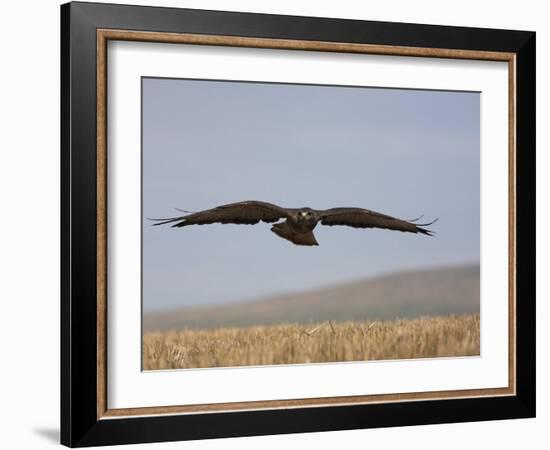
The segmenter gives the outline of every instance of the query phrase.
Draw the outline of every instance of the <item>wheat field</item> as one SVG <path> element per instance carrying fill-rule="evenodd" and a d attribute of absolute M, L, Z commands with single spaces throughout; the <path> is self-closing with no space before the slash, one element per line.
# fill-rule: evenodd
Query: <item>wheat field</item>
<path fill-rule="evenodd" d="M 416 319 L 374 322 L 326 322 L 315 324 L 285 324 L 270 326 L 254 326 L 242 328 L 225 328 L 201 330 L 189 329 L 160 332 L 146 332 L 143 337 L 143 369 L 147 370 L 285 364 L 400 359 L 452 356 L 471 356 L 480 354 L 480 328 L 479 315 L 456 315 L 443 317 L 425 317 Z"/>

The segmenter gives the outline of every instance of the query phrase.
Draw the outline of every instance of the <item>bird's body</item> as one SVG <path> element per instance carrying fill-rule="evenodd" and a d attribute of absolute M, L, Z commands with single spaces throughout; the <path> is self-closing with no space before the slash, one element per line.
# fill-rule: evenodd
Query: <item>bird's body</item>
<path fill-rule="evenodd" d="M 192 225 L 200 225 L 216 223 L 229 224 L 256 224 L 261 221 L 273 224 L 271 230 L 277 235 L 297 245 L 314 246 L 319 245 L 313 233 L 314 228 L 319 224 L 331 226 L 336 225 L 345 225 L 357 228 L 382 228 L 399 231 L 432 235 L 431 231 L 420 227 L 430 225 L 436 221 L 425 224 L 417 224 L 412 221 L 406 221 L 365 209 L 359 208 L 334 208 L 326 210 L 316 210 L 308 207 L 300 208 L 283 208 L 270 203 L 251 200 L 219 206 L 215 208 L 182 216 L 165 219 L 153 219 L 159 221 L 155 225 L 171 224 L 177 228 Z"/>
<path fill-rule="evenodd" d="M 313 229 L 317 226 L 318 219 L 314 218 L 313 213 L 300 210 L 282 222 L 274 224 L 271 228 L 272 231 L 279 236 L 290 241 L 297 245 L 304 245 L 317 246 L 318 243 L 313 233 Z"/>

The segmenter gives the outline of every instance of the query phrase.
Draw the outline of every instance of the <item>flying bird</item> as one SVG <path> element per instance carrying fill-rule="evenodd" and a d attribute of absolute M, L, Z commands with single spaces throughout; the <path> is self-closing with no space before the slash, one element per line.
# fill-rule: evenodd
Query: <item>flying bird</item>
<path fill-rule="evenodd" d="M 171 226 L 177 228 L 193 225 L 201 225 L 217 223 L 226 224 L 241 224 L 254 225 L 260 222 L 273 223 L 271 230 L 277 235 L 297 245 L 310 246 L 315 246 L 319 245 L 314 235 L 313 231 L 318 224 L 330 226 L 341 225 L 357 228 L 379 228 L 414 233 L 419 233 L 432 236 L 433 232 L 422 227 L 429 226 L 438 220 L 422 224 L 415 223 L 419 218 L 409 221 L 399 219 L 373 211 L 361 208 L 345 207 L 322 210 L 316 210 L 308 207 L 300 208 L 284 208 L 274 204 L 260 201 L 251 200 L 223 205 L 210 209 L 182 216 L 162 219 L 150 219 L 158 221 L 154 225 L 174 224 Z"/>

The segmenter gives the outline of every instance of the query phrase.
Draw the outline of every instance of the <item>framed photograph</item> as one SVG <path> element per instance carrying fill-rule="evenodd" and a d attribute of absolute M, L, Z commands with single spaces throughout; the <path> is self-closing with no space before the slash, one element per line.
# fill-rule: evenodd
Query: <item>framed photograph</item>
<path fill-rule="evenodd" d="M 535 417 L 535 32 L 72 2 L 61 6 L 61 200 L 62 204 L 61 357 L 61 442 L 70 447 Z"/>

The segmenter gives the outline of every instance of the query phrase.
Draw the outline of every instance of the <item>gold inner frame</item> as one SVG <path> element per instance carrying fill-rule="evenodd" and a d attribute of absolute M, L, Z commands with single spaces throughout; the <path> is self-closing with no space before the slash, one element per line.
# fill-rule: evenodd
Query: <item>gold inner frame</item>
<path fill-rule="evenodd" d="M 230 36 L 169 33 L 107 29 L 97 29 L 97 224 L 97 419 L 111 419 L 119 417 L 226 412 L 247 410 L 280 409 L 410 401 L 455 399 L 462 398 L 506 396 L 516 395 L 516 297 L 516 158 L 515 140 L 516 118 L 516 53 L 465 50 L 314 41 L 308 41 Z M 107 77 L 107 43 L 110 40 L 244 47 L 372 54 L 403 56 L 502 61 L 508 63 L 509 85 L 509 146 L 509 227 L 508 231 L 509 259 L 509 355 L 508 387 L 498 388 L 421 392 L 406 393 L 256 401 L 191 405 L 155 406 L 132 408 L 109 409 L 107 403 L 107 294 L 106 290 L 107 272 Z"/>

